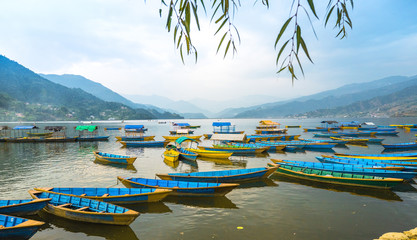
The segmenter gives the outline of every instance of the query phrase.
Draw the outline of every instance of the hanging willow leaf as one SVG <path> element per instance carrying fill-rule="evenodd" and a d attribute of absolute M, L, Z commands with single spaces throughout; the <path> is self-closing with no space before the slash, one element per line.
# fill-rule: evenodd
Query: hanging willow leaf
<path fill-rule="evenodd" d="M 275 41 L 274 47 L 276 48 L 278 42 L 282 36 L 286 29 L 288 25 L 291 21 L 293 17 L 289 17 L 291 18 L 287 19 L 283 26 L 282 26 L 280 31 Z"/>

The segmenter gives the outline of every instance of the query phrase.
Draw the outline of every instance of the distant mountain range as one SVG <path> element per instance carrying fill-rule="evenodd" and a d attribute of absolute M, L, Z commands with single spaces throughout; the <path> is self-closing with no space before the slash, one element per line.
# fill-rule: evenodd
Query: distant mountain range
<path fill-rule="evenodd" d="M 394 76 L 370 82 L 352 84 L 346 85 L 336 89 L 323 92 L 308 96 L 303 97 L 288 101 L 270 103 L 247 108 L 229 109 L 223 111 L 221 117 L 250 118 L 267 118 L 288 117 L 314 111 L 320 109 L 332 109 L 367 100 L 380 96 L 388 95 L 416 85 L 417 85 L 417 76 L 408 77 L 400 76 Z"/>
<path fill-rule="evenodd" d="M 415 108 L 417 101 L 417 77 L 394 76 L 363 83 L 350 84 L 334 89 L 307 96 L 289 100 L 279 101 L 275 97 L 260 95 L 248 96 L 244 98 L 227 101 L 212 101 L 201 99 L 195 99 L 191 101 L 175 101 L 166 97 L 156 96 L 126 95 L 122 96 L 98 83 L 77 75 L 69 75 L 37 74 L 9 59 L 0 55 L 0 121 L 33 120 L 58 120 L 117 119 L 150 119 L 155 118 L 172 119 L 184 117 L 189 118 L 270 118 L 295 117 L 340 117 L 347 116 L 351 117 L 388 116 L 417 116 Z M 253 104 L 269 101 L 273 102 L 251 106 Z M 237 108 L 225 108 L 229 106 L 241 106 Z"/>
<path fill-rule="evenodd" d="M 53 120 L 83 120 L 92 119 L 96 120 L 119 119 L 153 119 L 158 117 L 152 112 L 142 108 L 132 108 L 120 103 L 104 101 L 78 88 L 69 88 L 52 82 L 42 77 L 14 61 L 0 55 L 0 121 L 15 121 L 26 120 L 30 121 Z M 158 114 L 162 115 L 166 115 L 162 118 L 182 118 L 178 115 L 169 113 Z"/>

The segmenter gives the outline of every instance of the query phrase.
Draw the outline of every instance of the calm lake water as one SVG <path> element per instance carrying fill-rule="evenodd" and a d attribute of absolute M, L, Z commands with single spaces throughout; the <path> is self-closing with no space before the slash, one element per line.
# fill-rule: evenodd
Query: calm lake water
<path fill-rule="evenodd" d="M 169 198 L 160 203 L 131 205 L 129 207 L 142 213 L 129 227 L 123 227 L 89 224 L 70 221 L 45 214 L 33 218 L 48 222 L 34 235 L 33 239 L 229 239 L 372 239 L 390 231 L 405 231 L 417 226 L 417 186 L 413 184 L 402 185 L 392 191 L 355 188 L 305 182 L 273 175 L 269 180 L 244 184 L 223 197 L 211 198 Z M 110 121 L 95 123 L 101 127 L 101 134 L 110 135 L 109 142 L 59 143 L 0 143 L 0 185 L 1 199 L 31 198 L 26 190 L 36 187 L 123 187 L 122 183 L 117 185 L 116 176 L 155 178 L 155 173 L 202 171 L 260 167 L 264 167 L 273 158 L 295 160 L 313 161 L 322 153 L 310 151 L 284 154 L 270 153 L 265 155 L 242 157 L 234 157 L 230 160 L 198 160 L 194 162 L 180 162 L 178 166 L 167 166 L 162 159 L 163 148 L 122 148 L 114 137 L 123 133 L 118 131 L 103 131 L 104 127 L 124 126 L 124 124 L 144 124 L 149 130 L 146 135 L 155 135 L 157 140 L 162 140 L 162 135 L 168 135 L 171 124 L 160 124 L 156 121 L 127 121 L 123 123 Z M 134 167 L 129 168 L 95 163 L 93 154 L 95 150 L 117 154 L 137 156 Z M 368 144 L 368 147 L 349 146 L 343 148 L 337 147 L 333 150 L 342 153 L 381 153 L 383 146 Z M 298 120 L 294 119 L 273 119 L 284 125 L 301 125 L 306 128 L 320 126 L 321 119 Z M 230 120 L 236 124 L 236 130 L 245 130 L 247 134 L 253 134 L 259 120 L 253 119 Z M 417 118 L 402 118 L 400 119 L 354 119 L 360 121 L 371 121 L 379 125 L 417 123 Z M 211 133 L 213 120 L 185 120 L 177 122 L 188 122 L 193 125 L 201 125 L 195 134 Z M 385 137 L 384 143 L 405 142 L 414 141 L 416 132 L 406 133 L 400 129 L 399 137 Z M 313 133 L 305 133 L 300 129 L 289 129 L 289 134 L 301 134 L 306 138 L 311 138 Z M 42 130 L 44 125 L 66 125 L 72 127 L 78 123 L 36 123 Z M 209 146 L 211 141 L 203 141 L 200 145 Z M 15 126 L 24 124 L 8 123 L 3 125 Z"/>

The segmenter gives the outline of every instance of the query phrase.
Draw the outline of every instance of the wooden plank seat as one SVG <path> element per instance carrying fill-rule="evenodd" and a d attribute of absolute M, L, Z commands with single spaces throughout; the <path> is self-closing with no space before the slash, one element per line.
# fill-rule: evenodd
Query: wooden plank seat
<path fill-rule="evenodd" d="M 86 194 L 84 193 L 79 196 L 86 196 Z"/>
<path fill-rule="evenodd" d="M 64 204 L 56 206 L 58 207 L 68 207 L 72 205 L 72 203 L 66 203 Z"/>
<path fill-rule="evenodd" d="M 80 211 L 83 211 L 89 209 L 89 207 L 87 206 L 85 207 L 83 207 L 76 210 Z"/>
<path fill-rule="evenodd" d="M 102 197 L 106 197 L 110 195 L 107 193 L 106 193 L 102 195 Z"/>

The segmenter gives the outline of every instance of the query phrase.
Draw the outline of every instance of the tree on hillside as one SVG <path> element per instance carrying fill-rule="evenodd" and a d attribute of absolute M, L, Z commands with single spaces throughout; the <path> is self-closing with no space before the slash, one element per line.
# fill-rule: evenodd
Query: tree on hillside
<path fill-rule="evenodd" d="M 209 1 L 205 0 L 161 0 L 161 7 L 158 12 L 162 18 L 163 8 L 166 10 L 166 27 L 169 32 L 173 31 L 175 45 L 179 52 L 182 60 L 184 63 L 184 52 L 188 55 L 193 55 L 197 61 L 197 50 L 192 40 L 192 26 L 200 31 L 199 16 L 199 9 L 203 8 L 204 14 L 210 11 L 211 19 L 218 27 L 214 35 L 219 35 L 221 38 L 217 49 L 217 53 L 222 47 L 224 50 L 224 58 L 231 51 L 234 55 L 237 51 L 236 45 L 240 40 L 239 33 L 233 22 L 233 17 L 241 5 L 239 0 L 213 0 Z M 302 28 L 299 23 L 302 17 L 307 17 L 316 36 L 310 15 L 319 20 L 316 10 L 314 0 L 292 0 L 292 5 L 289 11 L 289 17 L 283 24 L 280 30 L 277 34 L 274 47 L 277 52 L 276 64 L 278 68 L 277 73 L 287 70 L 293 80 L 297 78 L 298 73 L 294 70 L 297 66 L 304 76 L 304 71 L 300 59 L 300 47 L 310 62 L 313 62 L 302 34 Z M 342 39 L 347 36 L 347 28 L 352 28 L 352 22 L 349 15 L 349 11 L 354 5 L 353 0 L 328 0 L 326 11 L 324 18 L 324 24 L 326 27 L 330 19 L 333 15 L 335 20 L 334 27 L 337 31 L 336 37 Z M 268 9 L 269 7 L 269 0 L 254 0 L 255 5 L 259 2 Z M 289 38 L 283 39 L 284 32 L 289 32 Z"/>

